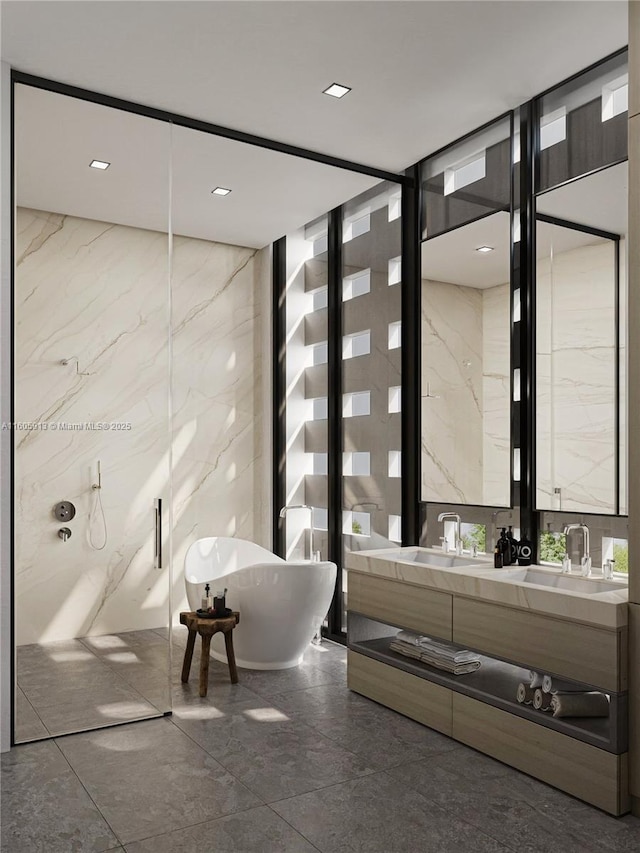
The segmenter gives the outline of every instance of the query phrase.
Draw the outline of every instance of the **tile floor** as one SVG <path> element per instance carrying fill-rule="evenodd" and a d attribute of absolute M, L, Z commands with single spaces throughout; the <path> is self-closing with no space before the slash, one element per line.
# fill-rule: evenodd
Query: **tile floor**
<path fill-rule="evenodd" d="M 177 646 L 174 662 L 174 716 L 20 746 L 2 757 L 2 853 L 97 853 L 102 850 L 135 853 L 190 853 L 201 848 L 209 853 L 460 853 L 471 851 L 591 853 L 640 851 L 640 821 L 629 816 L 617 820 L 347 690 L 345 683 L 345 649 L 327 642 L 310 648 L 303 666 L 283 672 L 240 671 L 240 684 L 230 685 L 226 665 L 211 661 L 209 697 L 199 699 L 195 671 L 188 686 L 180 685 L 181 648 Z M 176 641 L 182 645 L 187 634 L 177 630 Z"/>
<path fill-rule="evenodd" d="M 17 675 L 18 687 L 16 725 L 16 742 L 22 742 L 134 719 L 156 716 L 170 707 L 168 670 L 169 654 L 167 637 L 152 630 L 145 630 L 47 643 L 19 646 L 17 652 Z"/>

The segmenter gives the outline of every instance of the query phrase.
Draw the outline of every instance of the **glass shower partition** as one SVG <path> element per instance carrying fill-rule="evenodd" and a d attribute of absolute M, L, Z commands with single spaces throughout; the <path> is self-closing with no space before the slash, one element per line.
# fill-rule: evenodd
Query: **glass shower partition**
<path fill-rule="evenodd" d="M 161 122 L 28 86 L 15 85 L 16 265 L 14 275 L 14 593 L 16 660 L 14 741 L 22 742 L 162 715 L 171 710 L 169 617 L 171 592 L 169 556 L 162 533 L 168 529 L 169 479 L 169 226 L 170 126 Z"/>

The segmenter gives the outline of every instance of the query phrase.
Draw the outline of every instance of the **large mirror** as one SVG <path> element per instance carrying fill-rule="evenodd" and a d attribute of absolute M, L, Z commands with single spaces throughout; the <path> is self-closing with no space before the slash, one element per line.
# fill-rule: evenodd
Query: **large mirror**
<path fill-rule="evenodd" d="M 422 500 L 426 502 L 509 507 L 511 500 L 511 432 L 510 427 L 511 345 L 511 165 L 513 158 L 510 121 L 505 119 L 426 162 L 423 168 L 423 239 L 421 253 L 422 339 Z"/>
<path fill-rule="evenodd" d="M 626 256 L 628 163 L 623 162 L 541 194 L 537 199 L 536 352 L 536 476 L 538 509 L 609 514 L 626 514 Z"/>

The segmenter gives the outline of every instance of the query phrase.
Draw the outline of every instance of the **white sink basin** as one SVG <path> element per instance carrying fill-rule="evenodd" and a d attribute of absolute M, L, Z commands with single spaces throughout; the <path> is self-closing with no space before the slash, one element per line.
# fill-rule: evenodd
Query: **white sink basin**
<path fill-rule="evenodd" d="M 595 594 L 617 590 L 624 589 L 626 585 L 621 582 L 579 577 L 552 571 L 548 571 L 533 567 L 531 568 L 524 567 L 517 569 L 496 571 L 496 579 L 515 581 L 526 584 L 550 587 L 562 590 L 572 591 L 584 594 Z"/>
<path fill-rule="evenodd" d="M 433 549 L 411 547 L 404 549 L 386 551 L 383 558 L 387 559 L 418 563 L 437 568 L 482 567 L 489 568 L 490 562 L 486 559 L 475 558 L 470 555 L 456 555 Z"/>

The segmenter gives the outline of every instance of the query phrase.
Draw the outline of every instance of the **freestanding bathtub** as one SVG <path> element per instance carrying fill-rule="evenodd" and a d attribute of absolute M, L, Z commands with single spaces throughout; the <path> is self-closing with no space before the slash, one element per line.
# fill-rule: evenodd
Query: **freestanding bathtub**
<path fill-rule="evenodd" d="M 185 582 L 189 604 L 192 610 L 199 609 L 207 581 L 212 596 L 227 587 L 226 606 L 240 612 L 240 621 L 234 632 L 234 649 L 238 666 L 256 669 L 284 669 L 296 666 L 301 662 L 305 650 L 320 626 L 329 608 L 335 587 L 337 568 L 332 562 L 286 561 L 271 552 L 249 541 L 224 537 L 209 537 L 198 540 L 189 547 L 185 560 Z M 226 661 L 223 634 L 216 634 L 212 639 L 211 654 L 215 659 Z"/>

